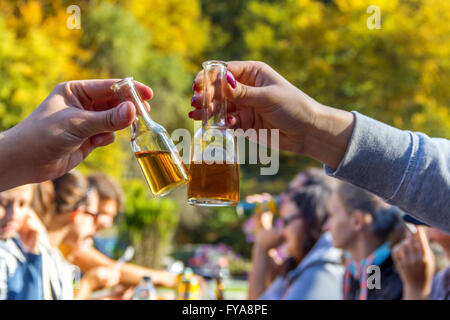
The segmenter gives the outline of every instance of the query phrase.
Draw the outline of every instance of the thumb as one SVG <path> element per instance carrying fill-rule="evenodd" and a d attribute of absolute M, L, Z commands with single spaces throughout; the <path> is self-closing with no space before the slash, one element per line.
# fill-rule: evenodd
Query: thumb
<path fill-rule="evenodd" d="M 115 108 L 103 111 L 88 111 L 85 126 L 86 133 L 88 137 L 102 133 L 115 131 L 123 129 L 130 125 L 134 121 L 136 113 L 134 105 L 131 102 L 127 101 L 121 103 L 117 106 Z"/>
<path fill-rule="evenodd" d="M 233 103 L 238 104 L 246 105 L 254 107 L 258 107 L 266 105 L 269 97 L 267 93 L 268 91 L 268 87 L 255 87 L 246 85 L 236 80 L 231 72 L 227 70 L 227 79 L 228 85 L 225 90 L 228 100 Z"/>

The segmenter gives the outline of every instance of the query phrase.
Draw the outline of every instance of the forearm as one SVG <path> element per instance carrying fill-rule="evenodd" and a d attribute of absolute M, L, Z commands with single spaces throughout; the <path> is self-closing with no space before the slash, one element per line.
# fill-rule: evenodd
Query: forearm
<path fill-rule="evenodd" d="M 127 263 L 122 265 L 120 268 L 120 282 L 121 284 L 137 286 L 145 275 L 150 275 L 155 285 L 159 286 L 176 287 L 176 276 L 168 271 L 150 269 L 132 264 Z M 80 254 L 76 256 L 72 262 L 79 267 L 84 273 L 95 267 L 114 267 L 118 261 L 111 259 L 93 247 L 85 250 Z"/>
<path fill-rule="evenodd" d="M 13 129 L 0 133 L 0 192 L 28 183 L 27 174 L 21 166 L 23 162 L 20 158 L 22 152 L 17 148 L 22 145 L 21 143 L 14 134 Z"/>
<path fill-rule="evenodd" d="M 157 270 L 144 267 L 133 264 L 128 263 L 123 265 L 120 269 L 121 273 L 121 277 L 120 282 L 126 285 L 138 285 L 144 276 L 151 276 L 153 283 L 157 286 L 161 286 L 174 288 L 177 284 L 177 280 L 176 275 L 164 270 Z"/>
<path fill-rule="evenodd" d="M 255 246 L 252 252 L 252 267 L 251 271 L 249 275 L 249 291 L 248 298 L 252 300 L 258 299 L 261 295 L 266 289 L 265 280 L 270 269 L 270 258 L 265 251 L 260 249 Z"/>
<path fill-rule="evenodd" d="M 87 277 L 86 275 L 81 279 L 79 288 L 75 290 L 74 295 L 74 299 L 77 300 L 88 300 L 91 294 L 95 290 L 92 285 L 91 280 L 88 279 L 88 275 Z"/>
<path fill-rule="evenodd" d="M 337 168 L 345 154 L 352 135 L 354 124 L 354 116 L 349 112 L 332 108 L 313 102 L 314 116 L 312 120 L 312 125 L 305 136 L 304 146 L 306 155 L 321 162 L 331 168 Z"/>

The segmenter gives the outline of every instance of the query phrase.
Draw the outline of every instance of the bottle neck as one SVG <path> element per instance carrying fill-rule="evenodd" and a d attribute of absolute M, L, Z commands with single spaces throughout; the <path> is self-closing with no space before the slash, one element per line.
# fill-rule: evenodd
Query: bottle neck
<path fill-rule="evenodd" d="M 227 71 L 226 64 L 219 61 L 212 61 L 203 63 L 204 81 L 202 127 L 222 128 L 226 128 L 227 104 L 227 100 L 225 94 L 225 89 L 227 85 L 226 75 Z"/>

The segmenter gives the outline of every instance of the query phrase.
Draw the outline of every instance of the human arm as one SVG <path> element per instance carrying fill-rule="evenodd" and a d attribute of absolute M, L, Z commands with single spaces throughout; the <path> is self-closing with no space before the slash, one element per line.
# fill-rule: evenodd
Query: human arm
<path fill-rule="evenodd" d="M 120 273 L 120 284 L 135 286 L 139 284 L 144 276 L 150 275 L 154 284 L 158 286 L 175 287 L 176 285 L 176 275 L 164 270 L 157 270 L 144 267 L 129 263 L 122 264 L 119 269 Z M 117 261 L 110 258 L 93 247 L 85 249 L 78 254 L 74 255 L 74 259 L 71 262 L 79 267 L 84 272 L 86 272 L 93 268 L 101 266 L 104 267 L 112 268 L 116 266 Z"/>
<path fill-rule="evenodd" d="M 445 139 L 432 139 L 421 133 L 414 133 L 397 129 L 355 112 L 352 113 L 322 105 L 295 87 L 264 63 L 251 61 L 237 61 L 228 63 L 228 84 L 225 91 L 229 101 L 228 108 L 230 115 L 228 121 L 230 128 L 279 129 L 279 148 L 299 154 L 303 154 L 324 163 L 328 174 L 361 187 L 378 195 L 424 222 L 450 232 L 450 219 L 448 219 L 448 209 L 450 205 L 450 141 Z M 196 78 L 193 85 L 194 93 L 192 104 L 195 110 L 190 112 L 189 116 L 197 120 L 201 119 L 202 109 L 202 72 Z"/>
<path fill-rule="evenodd" d="M 272 230 L 266 230 L 258 232 L 254 247 L 252 249 L 252 253 L 251 270 L 249 276 L 249 290 L 248 299 L 258 299 L 270 284 L 269 280 L 273 280 L 273 275 L 277 267 L 273 260 L 269 254 L 269 250 L 281 244 L 283 240 L 280 234 Z"/>
<path fill-rule="evenodd" d="M 119 271 L 113 268 L 99 267 L 90 269 L 88 272 L 87 271 L 80 281 L 80 285 L 78 289 L 75 293 L 75 300 L 88 300 L 91 293 L 97 290 L 111 287 L 119 284 L 120 275 Z"/>
<path fill-rule="evenodd" d="M 433 278 L 435 267 L 435 260 L 423 227 L 418 227 L 418 230 L 416 234 L 408 233 L 408 238 L 395 246 L 393 252 L 393 259 L 403 283 L 403 300 L 424 300 L 429 299 L 431 291 Z"/>

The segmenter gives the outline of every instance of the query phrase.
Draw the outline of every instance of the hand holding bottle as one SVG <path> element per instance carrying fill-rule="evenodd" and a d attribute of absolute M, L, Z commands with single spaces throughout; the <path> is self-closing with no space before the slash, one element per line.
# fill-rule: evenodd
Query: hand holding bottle
<path fill-rule="evenodd" d="M 75 167 L 93 150 L 97 147 L 108 145 L 114 141 L 114 132 L 128 126 L 133 122 L 136 112 L 132 104 L 128 102 L 119 104 L 119 100 L 109 86 L 117 80 L 109 79 L 107 80 L 86 80 L 65 82 L 57 85 L 46 99 L 24 120 L 16 126 L 7 131 L 0 134 L 0 150 L 2 154 L 0 161 L 0 191 L 24 184 L 40 182 L 58 177 Z M 152 89 L 142 84 L 136 83 L 143 99 L 147 100 L 152 97 Z"/>
<path fill-rule="evenodd" d="M 280 139 L 279 148 L 300 154 L 305 154 L 335 168 L 337 167 L 344 154 L 353 129 L 353 116 L 347 112 L 327 107 L 317 102 L 290 83 L 265 63 L 253 61 L 234 61 L 227 63 L 228 74 L 227 75 L 228 85 L 226 89 L 226 95 L 229 101 L 228 110 L 232 115 L 228 117 L 227 122 L 231 128 L 253 129 L 279 129 Z M 191 103 L 195 110 L 190 112 L 189 116 L 197 121 L 201 119 L 203 103 L 203 75 L 201 71 L 195 79 L 193 85 L 194 95 Z"/>

